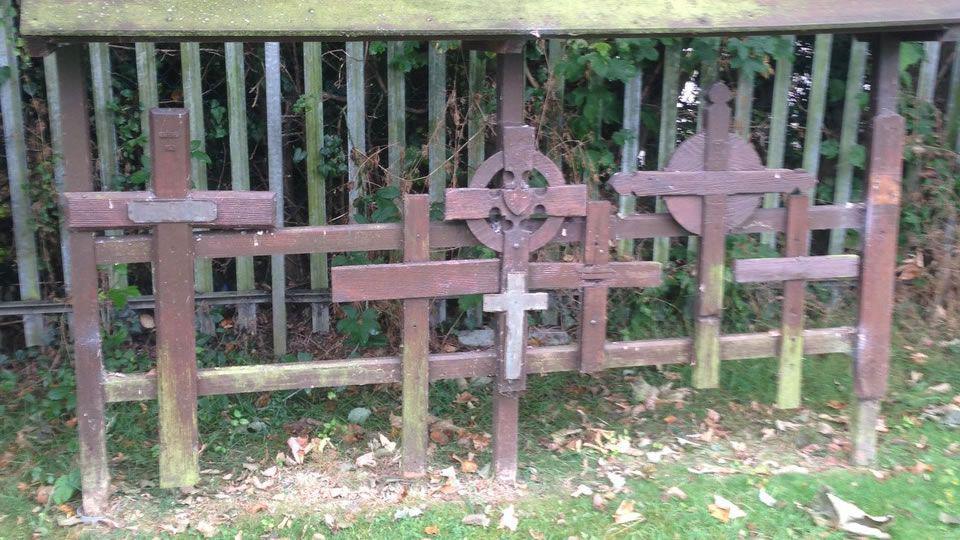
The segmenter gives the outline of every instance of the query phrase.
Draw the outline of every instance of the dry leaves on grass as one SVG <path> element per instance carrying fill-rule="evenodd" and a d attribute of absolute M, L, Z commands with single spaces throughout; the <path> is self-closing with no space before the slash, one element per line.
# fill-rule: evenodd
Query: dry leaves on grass
<path fill-rule="evenodd" d="M 498 529 L 507 529 L 512 532 L 516 532 L 519 522 L 514 505 L 510 505 L 503 509 L 501 517 L 498 524 Z"/>
<path fill-rule="evenodd" d="M 724 523 L 744 517 L 746 517 L 746 513 L 736 505 L 727 499 L 720 495 L 714 494 L 714 504 L 708 505 L 708 510 L 711 516 Z"/>
<path fill-rule="evenodd" d="M 635 501 L 629 500 L 623 500 L 615 511 L 614 514 L 614 523 L 621 524 L 641 521 L 645 518 L 641 514 L 635 511 Z"/>
<path fill-rule="evenodd" d="M 862 537 L 881 539 L 887 539 L 891 538 L 889 534 L 879 529 L 892 521 L 893 515 L 875 516 L 866 513 L 854 504 L 848 502 L 825 490 L 820 493 L 812 508 L 806 510 L 819 526 L 831 527 L 838 530 Z"/>
<path fill-rule="evenodd" d="M 491 521 L 489 517 L 484 514 L 470 514 L 462 517 L 461 523 L 465 525 L 476 526 L 480 527 L 485 528 L 489 527 Z"/>

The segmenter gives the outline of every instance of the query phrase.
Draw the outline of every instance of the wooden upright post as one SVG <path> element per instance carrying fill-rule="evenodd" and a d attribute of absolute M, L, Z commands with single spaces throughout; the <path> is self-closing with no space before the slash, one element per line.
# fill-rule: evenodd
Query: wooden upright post
<path fill-rule="evenodd" d="M 155 315 L 157 332 L 156 349 L 157 392 L 159 415 L 160 462 L 160 487 L 176 487 L 192 485 L 199 479 L 197 416 L 197 375 L 194 306 L 194 243 L 191 225 L 187 223 L 157 223 L 153 235 L 153 262 L 157 286 Z M 158 198 L 181 199 L 186 197 L 190 188 L 190 141 L 188 112 L 182 109 L 154 109 L 151 113 L 151 151 L 153 158 L 153 183 Z"/>
<path fill-rule="evenodd" d="M 854 367 L 854 389 L 858 402 L 853 435 L 854 449 L 853 462 L 862 466 L 872 462 L 876 454 L 876 423 L 879 412 L 879 402 L 886 392 L 888 377 L 900 198 L 905 127 L 904 118 L 898 114 L 899 62 L 899 36 L 878 37 L 874 85 L 874 107 L 866 199 L 866 221 L 863 236 L 863 249 L 860 291 L 859 319 Z"/>
<path fill-rule="evenodd" d="M 420 477 L 426 473 L 426 457 L 428 441 L 429 371 L 429 347 L 430 329 L 429 322 L 430 300 L 425 298 L 403 300 L 402 391 L 402 467 L 403 475 L 408 478 Z M 430 195 L 408 195 L 404 198 L 403 231 L 403 251 L 404 263 L 429 261 Z"/>
<path fill-rule="evenodd" d="M 72 331 L 74 342 L 74 365 L 76 377 L 78 431 L 83 499 L 83 513 L 88 516 L 101 516 L 107 511 L 109 492 L 109 475 L 106 452 L 105 393 L 103 385 L 104 373 L 102 359 L 97 275 L 93 232 L 70 231 L 69 236 L 72 285 L 70 300 L 73 308 Z M 89 118 L 82 44 L 59 48 L 56 57 L 60 100 L 59 105 L 63 135 L 63 152 L 64 190 L 68 192 L 88 192 L 93 190 L 92 162 L 89 129 Z"/>
<path fill-rule="evenodd" d="M 804 298 L 806 281 L 802 280 L 789 280 L 784 283 L 777 404 L 780 409 L 789 409 L 799 407 L 801 398 L 803 349 L 803 334 L 805 303 Z M 788 198 L 786 207 L 787 213 L 785 251 L 785 257 L 798 257 L 807 255 L 807 239 L 809 232 L 809 199 L 806 194 L 791 194 Z"/>

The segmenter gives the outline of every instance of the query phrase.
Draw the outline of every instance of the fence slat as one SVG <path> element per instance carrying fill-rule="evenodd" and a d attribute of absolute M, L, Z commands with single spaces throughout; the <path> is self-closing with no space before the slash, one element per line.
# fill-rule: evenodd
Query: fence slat
<path fill-rule="evenodd" d="M 31 212 L 31 202 L 28 190 L 29 174 L 26 150 L 19 68 L 15 45 L 15 33 L 12 16 L 8 13 L 11 9 L 4 13 L 0 39 L 0 66 L 8 68 L 8 75 L 0 87 L 0 108 L 3 118 L 4 143 L 13 227 L 19 292 L 21 300 L 36 300 L 40 298 L 38 255 Z M 38 346 L 43 343 L 44 323 L 42 315 L 23 316 L 25 342 L 27 346 Z"/>
<path fill-rule="evenodd" d="M 802 382 L 805 297 L 806 282 L 802 280 L 788 280 L 783 283 L 783 292 L 777 399 L 777 406 L 782 409 L 793 409 L 800 406 Z M 804 194 L 789 194 L 786 202 L 787 220 L 784 253 L 784 257 L 801 257 L 808 253 L 807 239 L 809 232 L 809 198 Z"/>
<path fill-rule="evenodd" d="M 137 84 L 140 109 L 140 129 L 145 141 L 149 141 L 150 126 L 149 117 L 150 110 L 158 106 L 159 102 L 157 70 L 156 48 L 154 43 L 135 43 L 135 57 L 137 72 Z M 144 144 L 143 151 L 145 157 L 150 157 L 150 144 Z"/>
<path fill-rule="evenodd" d="M 250 189 L 250 179 L 247 119 L 247 101 L 246 96 L 244 44 L 235 42 L 224 43 L 228 122 L 229 158 L 231 181 L 231 189 L 237 191 L 246 191 Z M 255 289 L 254 261 L 252 257 L 236 257 L 235 262 L 237 291 L 250 291 Z M 245 331 L 255 332 L 257 324 L 256 304 L 241 304 L 237 306 L 236 319 L 237 327 Z"/>
<path fill-rule="evenodd" d="M 54 182 L 58 194 L 63 194 L 65 189 L 63 157 L 64 136 L 63 134 L 62 113 L 60 105 L 61 96 L 59 82 L 59 73 L 57 53 L 54 52 L 44 57 L 44 75 L 50 137 L 53 154 L 53 168 Z M 71 255 L 69 237 L 65 219 L 59 219 L 59 236 L 64 288 L 68 296 L 72 290 Z"/>
<path fill-rule="evenodd" d="M 868 49 L 868 42 L 853 39 L 851 44 L 843 111 L 833 203 L 841 205 L 850 201 L 853 176 L 853 168 L 852 156 L 857 143 L 861 114 L 862 114 L 859 97 L 863 89 Z M 835 229 L 830 231 L 828 253 L 838 254 L 843 253 L 847 234 L 846 229 Z"/>
<path fill-rule="evenodd" d="M 446 51 L 442 49 L 443 42 L 429 42 L 427 46 L 428 72 L 428 130 L 429 135 L 428 150 L 428 186 L 431 205 L 444 202 L 444 190 L 447 186 L 447 114 L 447 86 Z M 439 299 L 435 301 L 436 308 L 434 324 L 447 320 L 446 299 Z M 435 257 L 443 258 L 442 253 Z"/>
<path fill-rule="evenodd" d="M 936 89 L 939 67 L 941 48 L 941 43 L 938 41 L 923 42 L 924 57 L 921 63 L 918 77 L 917 98 L 922 101 L 929 103 L 933 102 Z"/>
<path fill-rule="evenodd" d="M 191 147 L 198 145 L 197 149 L 205 152 L 205 131 L 203 101 L 201 81 L 202 77 L 201 67 L 200 48 L 198 43 L 181 43 L 180 47 L 181 55 L 181 71 L 184 105 L 189 112 Z M 203 258 L 195 258 L 195 289 L 199 292 L 209 292 L 213 290 L 212 260 Z M 191 157 L 191 174 L 194 188 L 204 190 L 208 188 L 206 163 L 198 157 Z M 205 317 L 201 317 L 201 326 L 205 326 Z"/>
<path fill-rule="evenodd" d="M 948 148 L 952 147 L 956 152 L 960 153 L 960 46 L 955 45 L 953 53 L 953 60 L 951 70 L 951 74 L 949 83 L 946 114 L 946 128 L 947 136 L 946 145 Z"/>
<path fill-rule="evenodd" d="M 795 43 L 795 36 L 783 36 L 790 43 L 791 55 L 785 58 L 777 58 L 772 100 L 766 167 L 771 168 L 783 168 L 787 137 L 787 126 L 789 114 L 789 98 L 792 85 L 792 79 L 794 63 L 792 53 Z M 780 195 L 776 193 L 769 193 L 764 195 L 763 208 L 775 208 L 779 206 Z M 776 248 L 776 235 L 771 233 L 761 234 L 761 242 L 771 248 Z"/>
<path fill-rule="evenodd" d="M 108 43 L 90 43 L 89 54 L 97 152 L 101 189 L 106 190 L 114 189 L 114 179 L 119 173 L 119 167 L 114 115 L 111 106 L 114 100 L 112 88 L 111 62 Z M 122 288 L 128 285 L 126 265 L 113 265 L 108 272 L 108 284 L 110 288 Z M 116 230 L 107 230 L 107 236 L 121 236 L 123 232 Z"/>
<path fill-rule="evenodd" d="M 402 346 L 401 370 L 402 374 L 402 469 L 404 477 L 411 478 L 421 477 L 426 473 L 427 461 L 429 414 L 429 385 L 430 299 L 403 299 Z M 403 202 L 403 259 L 405 263 L 427 261 L 430 257 L 429 247 L 430 211 L 429 196 L 417 195 L 407 195 Z"/>
<path fill-rule="evenodd" d="M 304 91 L 311 103 L 305 114 L 305 140 L 306 148 L 308 225 L 326 225 L 326 176 L 321 173 L 322 157 L 321 151 L 324 144 L 324 107 L 322 98 L 323 88 L 322 67 L 322 47 L 320 42 L 312 42 L 303 44 L 304 64 Z M 313 291 L 327 289 L 329 285 L 327 255 L 320 253 L 310 253 L 310 286 Z M 330 312 L 328 304 L 311 303 L 312 331 L 324 333 L 330 331 Z"/>
<path fill-rule="evenodd" d="M 719 62 L 723 40 L 718 37 L 712 37 L 710 38 L 704 38 L 712 49 L 716 52 L 716 57 L 711 61 L 702 61 L 700 68 L 700 76 L 698 82 L 699 93 L 696 126 L 697 133 L 703 130 L 703 119 L 707 103 L 706 94 L 711 85 L 716 81 L 719 76 Z M 687 236 L 687 260 L 692 261 L 697 260 L 699 248 L 699 237 L 695 235 Z"/>
<path fill-rule="evenodd" d="M 391 185 L 402 186 L 403 182 L 403 170 L 405 162 L 406 144 L 406 76 L 404 70 L 396 64 L 406 48 L 406 43 L 390 41 L 387 45 L 387 98 L 388 180 Z"/>
<path fill-rule="evenodd" d="M 267 148 L 269 189 L 276 194 L 276 228 L 282 228 L 284 224 L 284 186 L 281 95 L 280 74 L 280 45 L 276 42 L 269 42 L 264 45 L 267 118 Z M 287 319 L 285 299 L 286 282 L 285 259 L 283 255 L 272 255 L 271 260 L 273 347 L 275 356 L 281 356 L 287 353 Z"/>
<path fill-rule="evenodd" d="M 676 147 L 677 125 L 677 105 L 679 88 L 680 68 L 680 61 L 683 50 L 681 44 L 671 45 L 665 45 L 661 102 L 660 129 L 658 148 L 658 158 L 657 167 L 660 171 L 665 168 Z M 669 261 L 670 239 L 666 237 L 653 239 L 653 260 L 665 264 Z M 666 207 L 661 197 L 657 197 L 655 206 L 656 212 L 666 212 Z"/>
<path fill-rule="evenodd" d="M 366 158 L 366 143 L 365 122 L 366 118 L 365 103 L 365 44 L 361 42 L 347 42 L 345 46 L 346 86 L 347 101 L 346 110 L 346 119 L 348 136 L 347 145 L 348 179 L 348 211 L 350 223 L 356 223 L 355 214 L 356 210 L 355 203 L 362 194 L 364 190 L 361 166 Z"/>
<path fill-rule="evenodd" d="M 467 177 L 468 181 L 485 159 L 485 122 L 483 106 L 483 90 L 485 86 L 487 59 L 483 53 L 472 49 L 469 53 L 468 76 L 468 90 L 469 94 L 467 116 L 468 127 L 467 156 Z M 478 302 L 474 308 L 468 311 L 466 315 L 469 326 L 475 328 L 481 326 L 483 322 L 483 316 L 482 305 Z"/>
<path fill-rule="evenodd" d="M 636 75 L 626 82 L 624 90 L 623 116 L 622 127 L 627 136 L 621 151 L 621 172 L 634 172 L 638 170 L 639 141 L 641 126 L 641 112 L 643 84 L 643 77 L 642 70 L 638 68 Z M 618 212 L 621 218 L 636 212 L 636 197 L 621 194 L 618 201 Z M 634 252 L 635 242 L 628 239 L 622 239 L 618 244 L 618 252 L 623 256 L 632 258 Z"/>
<path fill-rule="evenodd" d="M 811 74 L 811 85 L 807 108 L 807 116 L 804 139 L 802 168 L 815 177 L 818 176 L 820 162 L 821 146 L 828 87 L 833 38 L 832 34 L 819 34 L 815 36 L 813 63 Z M 816 204 L 815 188 L 810 192 L 811 204 Z"/>
<path fill-rule="evenodd" d="M 744 140 L 750 141 L 756 73 L 751 70 L 741 68 L 738 72 L 733 123 L 733 131 Z"/>

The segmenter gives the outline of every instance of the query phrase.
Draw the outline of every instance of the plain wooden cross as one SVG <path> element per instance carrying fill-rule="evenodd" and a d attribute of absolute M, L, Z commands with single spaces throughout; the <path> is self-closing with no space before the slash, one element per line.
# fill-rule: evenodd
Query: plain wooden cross
<path fill-rule="evenodd" d="M 153 190 L 136 192 L 70 192 L 64 194 L 62 203 L 69 229 L 90 231 L 123 228 L 141 229 L 152 228 L 154 276 L 155 280 L 156 366 L 160 451 L 160 485 L 165 488 L 194 485 L 199 480 L 197 416 L 197 376 L 194 303 L 194 244 L 193 227 L 267 229 L 275 225 L 275 195 L 269 192 L 196 191 L 190 189 L 190 145 L 188 112 L 184 109 L 158 109 L 150 111 Z"/>
<path fill-rule="evenodd" d="M 781 193 L 808 192 L 816 185 L 816 178 L 801 170 L 776 169 L 734 170 L 733 163 L 761 163 L 750 146 L 734 151 L 735 144 L 740 142 L 731 131 L 730 91 L 723 83 L 717 82 L 709 90 L 704 133 L 685 142 L 676 152 L 669 165 L 670 171 L 646 171 L 615 174 L 609 183 L 619 194 L 637 196 L 664 196 L 668 208 L 675 219 L 691 232 L 701 236 L 698 271 L 699 291 L 697 302 L 692 363 L 694 386 L 701 388 L 713 388 L 719 384 L 720 349 L 720 326 L 722 313 L 725 242 L 726 233 L 750 217 L 759 202 L 759 195 L 771 192 Z M 695 145 L 703 145 L 699 152 L 684 151 Z"/>
<path fill-rule="evenodd" d="M 548 306 L 548 293 L 527 293 L 527 272 L 512 272 L 507 275 L 507 285 L 505 290 L 497 294 L 483 295 L 483 310 L 487 312 L 504 313 L 506 321 L 506 340 L 503 346 L 503 358 L 505 375 L 509 379 L 519 379 L 522 374 L 522 357 L 526 342 L 524 332 L 524 325 L 527 311 L 536 310 L 546 310 Z"/>

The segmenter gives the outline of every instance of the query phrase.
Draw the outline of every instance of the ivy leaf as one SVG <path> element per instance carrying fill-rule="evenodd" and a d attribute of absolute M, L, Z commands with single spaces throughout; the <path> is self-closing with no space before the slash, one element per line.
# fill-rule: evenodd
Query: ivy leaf
<path fill-rule="evenodd" d="M 80 488 L 80 476 L 79 471 L 74 471 L 67 475 L 62 475 L 56 479 L 53 486 L 53 490 L 51 494 L 51 501 L 55 504 L 59 505 L 68 502 Z"/>

